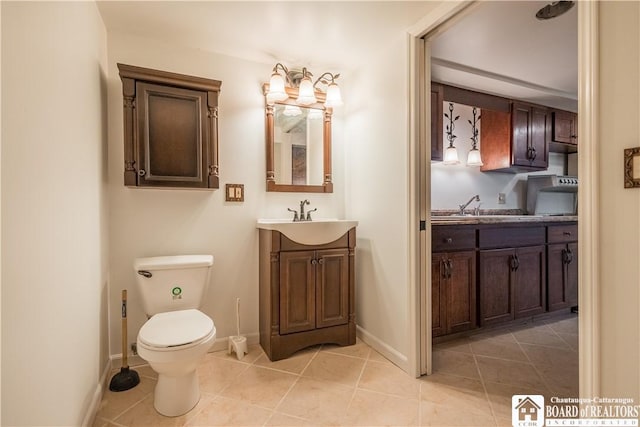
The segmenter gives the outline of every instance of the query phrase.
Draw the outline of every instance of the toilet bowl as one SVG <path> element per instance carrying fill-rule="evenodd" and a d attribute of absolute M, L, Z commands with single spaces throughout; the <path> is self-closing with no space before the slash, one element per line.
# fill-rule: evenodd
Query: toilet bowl
<path fill-rule="evenodd" d="M 141 301 L 148 319 L 139 331 L 137 339 L 137 348 L 139 356 L 148 362 L 150 366 L 158 375 L 154 396 L 154 407 L 160 414 L 168 416 L 179 416 L 188 412 L 198 403 L 200 396 L 198 379 L 196 369 L 199 362 L 215 342 L 216 330 L 213 320 L 198 309 L 202 303 L 208 284 L 213 255 L 179 255 L 136 259 L 134 264 Z"/>
<path fill-rule="evenodd" d="M 216 330 L 212 320 L 203 313 L 195 309 L 183 310 L 156 314 L 145 323 L 138 334 L 137 345 L 139 356 L 146 360 L 154 371 L 158 373 L 158 378 L 154 394 L 154 407 L 160 414 L 168 416 L 179 416 L 189 411 L 198 403 L 200 395 L 196 369 L 199 362 L 215 341 Z"/>

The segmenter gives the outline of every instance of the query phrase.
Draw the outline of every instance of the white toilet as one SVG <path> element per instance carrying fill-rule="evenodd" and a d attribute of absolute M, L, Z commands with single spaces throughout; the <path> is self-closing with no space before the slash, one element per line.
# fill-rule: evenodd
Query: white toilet
<path fill-rule="evenodd" d="M 213 255 L 188 255 L 186 256 L 168 256 L 136 259 L 134 263 L 138 285 L 145 312 L 149 318 L 139 331 L 137 339 L 137 349 L 139 356 L 148 362 L 152 369 L 158 373 L 158 380 L 155 388 L 154 403 L 155 409 L 160 413 L 167 416 L 179 416 L 185 414 L 197 404 L 200 398 L 199 385 L 196 369 L 199 362 L 215 342 L 216 330 L 212 319 L 197 309 L 200 306 L 208 284 L 210 271 L 213 261 Z"/>

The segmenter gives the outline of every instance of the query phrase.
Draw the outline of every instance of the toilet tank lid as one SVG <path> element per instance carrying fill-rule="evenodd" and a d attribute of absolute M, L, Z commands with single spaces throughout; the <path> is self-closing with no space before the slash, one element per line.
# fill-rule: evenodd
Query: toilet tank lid
<path fill-rule="evenodd" d="M 157 270 L 183 268 L 188 268 L 207 267 L 212 265 L 214 259 L 212 255 L 179 255 L 177 256 L 163 256 L 157 257 L 137 258 L 134 262 L 134 268 L 136 271 L 143 270 Z"/>

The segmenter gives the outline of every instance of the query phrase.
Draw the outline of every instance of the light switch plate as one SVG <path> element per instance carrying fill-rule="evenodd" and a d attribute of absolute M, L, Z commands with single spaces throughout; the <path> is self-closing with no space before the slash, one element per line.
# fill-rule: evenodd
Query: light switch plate
<path fill-rule="evenodd" d="M 244 184 L 226 184 L 225 189 L 226 201 L 237 202 L 244 202 Z"/>

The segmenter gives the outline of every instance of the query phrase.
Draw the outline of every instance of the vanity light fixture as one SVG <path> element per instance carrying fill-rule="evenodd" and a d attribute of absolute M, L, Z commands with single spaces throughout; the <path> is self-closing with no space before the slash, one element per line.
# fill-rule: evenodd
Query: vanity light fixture
<path fill-rule="evenodd" d="M 455 124 L 454 122 L 458 120 L 460 116 L 459 115 L 454 118 L 453 113 L 454 108 L 453 103 L 449 103 L 449 114 L 445 113 L 444 112 L 444 116 L 449 119 L 449 123 L 446 127 L 446 135 L 449 142 L 449 146 L 445 150 L 443 162 L 444 165 L 454 165 L 460 163 L 457 150 L 453 144 L 454 140 L 458 137 L 452 132 L 455 128 Z"/>
<path fill-rule="evenodd" d="M 477 148 L 478 136 L 478 131 L 477 124 L 481 117 L 480 115 L 476 117 L 477 113 L 477 109 L 475 106 L 473 109 L 473 123 L 471 120 L 467 120 L 472 127 L 472 134 L 471 138 L 472 143 L 472 147 L 468 154 L 467 166 L 483 166 L 479 149 Z"/>
<path fill-rule="evenodd" d="M 290 70 L 281 63 L 277 63 L 274 67 L 271 76 L 269 84 L 269 90 L 266 96 L 269 103 L 272 103 L 285 100 L 289 97 L 286 91 L 287 84 L 292 88 L 298 88 L 298 95 L 296 99 L 296 104 L 303 106 L 308 106 L 318 102 L 315 93 L 319 82 L 326 86 L 324 106 L 331 108 L 342 105 L 342 100 L 339 86 L 334 82 L 340 75 L 327 72 L 323 73 L 314 83 L 312 80 L 313 75 L 304 66 L 302 71 Z M 284 78 L 283 76 L 280 71 L 284 72 Z"/>

